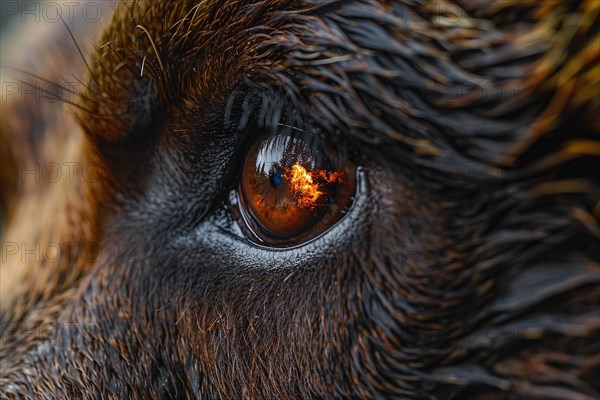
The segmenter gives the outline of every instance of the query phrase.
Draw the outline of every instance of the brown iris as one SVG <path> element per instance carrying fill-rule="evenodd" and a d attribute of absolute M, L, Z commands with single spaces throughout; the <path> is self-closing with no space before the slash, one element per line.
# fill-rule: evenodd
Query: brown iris
<path fill-rule="evenodd" d="M 315 236 L 330 226 L 341 217 L 348 207 L 354 191 L 355 180 L 350 166 L 336 167 L 327 153 L 322 149 L 310 145 L 300 137 L 265 134 L 251 146 L 245 159 L 239 191 L 242 199 L 241 210 L 252 231 L 261 239 L 267 241 L 288 241 L 294 239 L 307 239 Z"/>

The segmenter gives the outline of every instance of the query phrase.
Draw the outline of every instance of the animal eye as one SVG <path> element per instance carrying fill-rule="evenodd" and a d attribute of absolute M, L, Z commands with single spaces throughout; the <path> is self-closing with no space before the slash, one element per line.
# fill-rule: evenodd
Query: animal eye
<path fill-rule="evenodd" d="M 355 166 L 346 160 L 342 162 L 334 150 L 326 150 L 308 142 L 297 136 L 265 134 L 251 145 L 245 157 L 240 183 L 237 190 L 239 209 L 244 225 L 258 241 L 273 245 L 290 245 L 308 240 L 323 232 L 344 216 L 351 205 L 355 189 Z"/>

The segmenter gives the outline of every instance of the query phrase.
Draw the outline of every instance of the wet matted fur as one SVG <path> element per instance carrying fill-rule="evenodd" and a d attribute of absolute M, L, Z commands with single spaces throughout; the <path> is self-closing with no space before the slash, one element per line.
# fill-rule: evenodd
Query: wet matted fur
<path fill-rule="evenodd" d="M 599 1 L 584 1 L 261 1 L 137 1 L 120 4 L 99 38 L 86 46 L 87 31 L 101 27 L 77 23 L 68 28 L 88 52 L 85 63 L 64 24 L 39 25 L 35 40 L 15 39 L 3 60 L 3 82 L 41 82 L 18 68 L 54 82 L 73 73 L 86 86 L 72 102 L 64 90 L 59 103 L 44 89 L 41 97 L 5 96 L 0 129 L 4 226 L 0 283 L 1 316 L 0 391 L 5 398 L 236 398 L 596 399 L 600 391 L 600 280 Z M 293 249 L 258 248 L 236 233 L 227 199 L 236 179 L 245 144 L 265 130 L 276 132 L 287 126 L 335 145 L 362 168 L 354 208 L 337 226 L 315 240 Z M 64 174 L 58 181 L 43 179 L 48 163 L 62 165 Z M 73 165 L 73 179 L 67 179 L 65 166 Z"/>

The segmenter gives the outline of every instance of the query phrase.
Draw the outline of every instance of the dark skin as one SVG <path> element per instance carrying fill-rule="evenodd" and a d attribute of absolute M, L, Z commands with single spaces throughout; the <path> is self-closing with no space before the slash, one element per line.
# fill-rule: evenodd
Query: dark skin
<path fill-rule="evenodd" d="M 34 241 L 85 244 L 54 261 L 3 264 L 0 390 L 9 398 L 235 398 L 594 399 L 600 394 L 600 319 L 598 134 L 596 89 L 598 6 L 591 2 L 522 3 L 488 8 L 461 2 L 472 26 L 436 23 L 436 9 L 403 2 L 190 2 L 140 1 L 123 8 L 105 28 L 87 63 L 78 64 L 88 86 L 70 107 L 76 119 L 53 121 L 46 117 L 37 131 L 24 123 L 36 109 L 60 110 L 65 104 L 16 103 L 2 106 L 16 118 L 1 125 L 2 153 L 18 161 L 76 160 L 93 164 L 97 179 L 80 179 L 57 194 L 37 186 L 29 193 L 7 177 L 3 193 L 7 242 Z M 260 136 L 292 133 L 337 153 L 342 162 L 358 166 L 353 206 L 339 221 L 312 239 L 287 247 L 256 244 L 243 230 L 230 195 L 237 187 L 248 147 Z M 73 152 L 48 155 L 42 150 L 59 139 L 72 144 Z M 23 336 L 21 326 L 40 327 L 50 322 L 56 331 Z M 38 215 L 21 212 L 28 198 L 34 204 L 51 204 Z M 566 15 L 593 15 L 572 25 L 563 21 Z M 40 145 L 29 148 L 15 141 L 24 135 Z M 86 244 L 96 244 L 97 257 L 85 253 Z"/>

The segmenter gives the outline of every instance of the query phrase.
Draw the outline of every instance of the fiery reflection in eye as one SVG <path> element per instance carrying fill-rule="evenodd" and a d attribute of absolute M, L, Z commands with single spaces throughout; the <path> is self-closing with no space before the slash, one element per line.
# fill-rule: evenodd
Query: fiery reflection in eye
<path fill-rule="evenodd" d="M 298 136 L 276 135 L 266 131 L 248 150 L 243 166 L 238 192 L 239 196 L 241 217 L 251 236 L 255 236 L 259 242 L 283 247 L 312 238 L 327 229 L 342 218 L 351 205 L 355 188 L 355 166 L 349 161 L 340 159 L 334 149 L 325 149 Z"/>
<path fill-rule="evenodd" d="M 308 171 L 298 162 L 286 171 L 284 175 L 289 182 L 290 189 L 298 205 L 308 208 L 312 208 L 323 205 L 322 197 L 326 194 L 325 186 L 334 183 L 344 183 L 343 173 L 339 172 L 328 173 L 328 171 L 323 169 Z"/>

